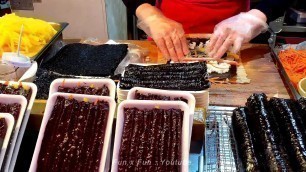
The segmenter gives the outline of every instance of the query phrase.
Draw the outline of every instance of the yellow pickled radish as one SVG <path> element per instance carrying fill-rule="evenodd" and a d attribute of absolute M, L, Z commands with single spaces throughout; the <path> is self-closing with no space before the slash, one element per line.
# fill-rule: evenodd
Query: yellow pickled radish
<path fill-rule="evenodd" d="M 52 38 L 56 34 L 56 30 L 49 23 L 42 20 L 16 16 L 18 15 L 12 14 L 8 14 L 0 18 L 0 58 L 3 52 L 16 52 L 17 50 L 20 31 L 21 26 L 24 25 L 24 29 L 22 39 L 22 43 L 20 49 L 21 54 L 30 57 L 34 57 Z"/>

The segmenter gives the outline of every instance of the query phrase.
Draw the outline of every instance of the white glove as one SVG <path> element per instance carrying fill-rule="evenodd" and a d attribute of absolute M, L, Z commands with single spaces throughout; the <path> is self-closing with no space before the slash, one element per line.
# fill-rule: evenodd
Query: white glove
<path fill-rule="evenodd" d="M 138 22 L 137 26 L 141 29 L 149 36 L 153 39 L 164 56 L 167 60 L 171 60 L 177 62 L 184 58 L 189 52 L 187 43 L 182 25 L 162 15 L 158 9 L 154 9 L 153 12 L 151 11 L 150 15 L 145 17 L 138 16 Z"/>
<path fill-rule="evenodd" d="M 263 13 L 258 10 L 251 10 L 245 13 L 240 13 L 240 14 L 227 19 L 221 22 L 215 26 L 214 32 L 208 44 L 207 50 L 210 57 L 218 59 L 222 57 L 224 53 L 225 53 L 229 50 L 234 53 L 237 53 L 240 49 L 243 43 L 246 43 L 261 33 L 266 32 L 268 28 L 266 21 L 266 17 Z"/>

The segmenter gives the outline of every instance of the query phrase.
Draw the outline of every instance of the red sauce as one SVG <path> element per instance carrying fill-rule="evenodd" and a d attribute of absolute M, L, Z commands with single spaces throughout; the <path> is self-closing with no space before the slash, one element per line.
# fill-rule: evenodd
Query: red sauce
<path fill-rule="evenodd" d="M 12 104 L 4 104 L 0 103 L 0 112 L 3 113 L 10 113 L 14 118 L 16 122 L 18 119 L 21 108 L 21 105 L 16 103 Z"/>
<path fill-rule="evenodd" d="M 7 127 L 7 126 L 6 122 L 4 118 L 3 118 L 1 119 L 0 120 L 0 138 L 3 139 L 4 139 L 5 135 L 6 135 Z"/>

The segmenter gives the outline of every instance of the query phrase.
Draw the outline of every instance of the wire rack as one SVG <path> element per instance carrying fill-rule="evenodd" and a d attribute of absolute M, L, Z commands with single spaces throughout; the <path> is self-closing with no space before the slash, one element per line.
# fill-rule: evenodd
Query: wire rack
<path fill-rule="evenodd" d="M 206 122 L 205 146 L 205 156 L 204 171 L 211 172 L 231 172 L 242 171 L 241 165 L 237 155 L 236 147 L 235 146 L 235 142 L 231 128 L 231 118 L 232 112 L 234 108 L 232 107 L 218 107 L 214 106 L 209 108 L 208 116 Z"/>

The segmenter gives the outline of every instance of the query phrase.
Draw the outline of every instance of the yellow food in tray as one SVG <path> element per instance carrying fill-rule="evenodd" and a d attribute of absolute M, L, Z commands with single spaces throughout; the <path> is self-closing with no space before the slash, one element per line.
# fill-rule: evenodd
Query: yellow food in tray
<path fill-rule="evenodd" d="M 29 57 L 34 57 L 52 38 L 56 33 L 56 31 L 49 23 L 42 20 L 30 18 L 20 17 L 14 14 L 8 14 L 0 18 L 0 58 L 3 52 L 16 52 L 17 50 L 20 32 L 21 26 L 24 26 L 22 37 L 22 41 L 20 49 L 21 54 L 25 55 Z"/>

